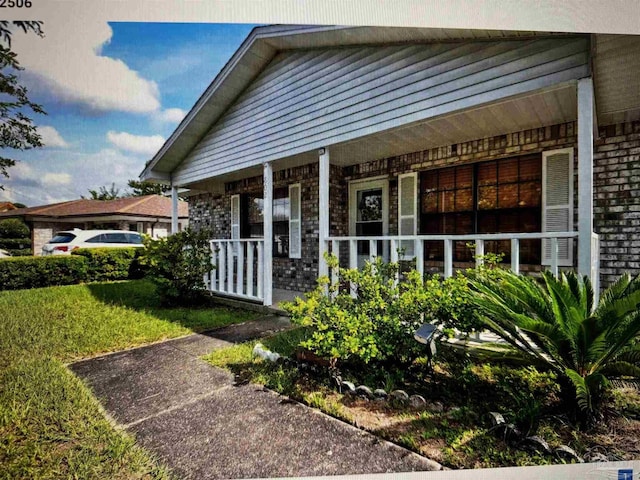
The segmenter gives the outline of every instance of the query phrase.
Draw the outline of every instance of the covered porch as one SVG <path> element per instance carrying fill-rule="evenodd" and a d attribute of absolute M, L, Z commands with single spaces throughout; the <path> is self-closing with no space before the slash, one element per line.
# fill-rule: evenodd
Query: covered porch
<path fill-rule="evenodd" d="M 527 93 L 499 99 L 420 122 L 400 120 L 397 127 L 350 141 L 328 145 L 318 150 L 265 162 L 260 170 L 253 168 L 227 174 L 207 184 L 191 185 L 195 190 L 216 188 L 228 195 L 230 204 L 229 237 L 211 239 L 212 271 L 205 280 L 212 293 L 273 306 L 283 298 L 292 299 L 304 289 L 283 288 L 274 272 L 274 260 L 285 247 L 289 258 L 305 261 L 314 278 L 327 275 L 337 283 L 337 272 L 331 272 L 324 260 L 324 252 L 336 254 L 342 266 L 354 268 L 378 256 L 393 262 L 400 260 L 424 273 L 438 273 L 447 278 L 457 270 L 482 261 L 486 252 L 506 253 L 505 262 L 515 272 L 539 271 L 546 268 L 556 273 L 563 268 L 572 268 L 589 277 L 596 286 L 599 276 L 599 243 L 593 225 L 593 158 L 595 119 L 593 84 L 590 76 Z M 438 231 L 432 234 L 426 226 L 428 208 L 426 180 L 432 178 L 436 171 L 463 165 L 480 165 L 503 161 L 507 163 L 527 155 L 538 155 L 541 173 L 537 180 L 541 200 L 538 229 L 502 231 L 499 227 L 482 225 L 484 217 L 479 214 L 479 186 L 470 194 L 475 207 L 472 233 L 449 233 L 457 211 L 438 211 Z M 244 235 L 243 191 L 230 189 L 228 185 L 260 176 L 261 182 L 260 204 L 261 223 L 259 234 Z M 310 167 L 304 180 L 289 180 L 285 197 L 274 191 L 274 172 L 284 179 L 292 168 Z M 569 125 L 562 140 L 532 134 L 520 142 L 511 141 L 511 137 L 552 128 L 558 125 Z M 282 205 L 277 202 L 286 197 L 288 233 L 285 237 L 278 230 Z M 427 160 L 416 154 L 430 149 L 447 151 Z M 370 200 L 376 205 L 364 217 L 357 207 Z M 377 170 L 369 166 L 388 158 L 395 158 Z M 505 138 L 500 146 L 485 141 L 490 138 Z M 479 155 L 470 145 L 484 142 Z M 466 255 L 459 253 L 471 243 L 473 251 Z M 446 191 L 435 188 L 435 194 L 445 198 Z M 172 193 L 177 200 L 177 187 Z M 477 170 L 473 182 L 478 183 Z"/>

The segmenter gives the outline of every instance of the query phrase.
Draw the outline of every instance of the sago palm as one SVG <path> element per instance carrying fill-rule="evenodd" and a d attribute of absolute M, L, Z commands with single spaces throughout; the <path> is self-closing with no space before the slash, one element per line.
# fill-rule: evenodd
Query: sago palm
<path fill-rule="evenodd" d="M 469 281 L 476 293 L 473 300 L 487 328 L 495 333 L 536 363 L 542 362 L 557 373 L 564 393 L 575 399 L 582 418 L 589 422 L 599 417 L 602 398 L 608 386 L 607 375 L 640 376 L 640 345 L 637 340 L 640 329 L 640 276 L 632 279 L 629 275 L 624 275 L 604 292 L 596 306 L 593 288 L 587 276 L 583 278 L 572 272 L 557 277 L 546 271 L 540 280 L 506 271 L 500 271 L 492 278 L 477 274 Z"/>

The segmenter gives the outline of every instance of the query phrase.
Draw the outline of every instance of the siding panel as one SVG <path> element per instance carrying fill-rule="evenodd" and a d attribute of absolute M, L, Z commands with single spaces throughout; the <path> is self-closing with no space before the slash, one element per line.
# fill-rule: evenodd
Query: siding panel
<path fill-rule="evenodd" d="M 339 142 L 348 140 L 517 94 L 588 75 L 587 41 L 582 38 L 448 44 L 345 48 L 280 53 L 191 152 L 173 174 L 175 183 L 184 184 Z"/>

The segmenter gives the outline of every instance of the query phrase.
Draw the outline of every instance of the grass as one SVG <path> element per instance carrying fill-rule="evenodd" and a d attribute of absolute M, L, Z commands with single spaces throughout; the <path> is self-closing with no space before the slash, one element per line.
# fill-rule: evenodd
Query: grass
<path fill-rule="evenodd" d="M 566 444 L 583 454 L 594 448 L 602 448 L 621 459 L 637 459 L 637 439 L 640 432 L 640 422 L 631 419 L 640 412 L 640 395 L 627 392 L 617 393 L 614 398 L 617 413 L 603 429 L 587 433 L 575 430 L 558 412 L 558 387 L 553 375 L 528 367 L 482 362 L 456 350 L 449 352 L 437 363 L 433 375 L 425 375 L 418 361 L 418 372 L 394 371 L 374 367 L 366 370 L 350 370 L 343 367 L 342 376 L 358 385 L 362 383 L 374 388 L 404 388 L 410 393 L 419 393 L 431 402 L 441 402 L 444 406 L 443 411 L 393 407 L 344 396 L 335 391 L 328 377 L 308 374 L 297 369 L 252 358 L 252 351 L 256 342 L 249 342 L 213 352 L 204 359 L 213 365 L 229 369 L 242 379 L 265 385 L 270 388 L 433 459 L 451 468 L 482 468 L 508 466 L 539 465 L 558 462 L 555 458 L 519 451 L 489 431 L 488 411 L 501 411 L 509 422 L 516 423 L 525 433 L 542 435 L 552 447 Z M 283 355 L 291 356 L 296 346 L 306 333 L 299 329 L 285 332 L 260 341 L 264 346 Z M 608 440 L 613 430 L 617 441 Z"/>
<path fill-rule="evenodd" d="M 90 391 L 63 364 L 81 358 L 236 323 L 254 318 L 256 314 L 222 308 L 182 309 L 165 309 L 161 307 L 153 285 L 145 280 L 124 282 L 81 285 L 6 292 L 0 292 L 0 479 L 29 478 L 164 478 L 169 475 L 149 454 L 135 444 L 134 439 L 111 423 Z"/>

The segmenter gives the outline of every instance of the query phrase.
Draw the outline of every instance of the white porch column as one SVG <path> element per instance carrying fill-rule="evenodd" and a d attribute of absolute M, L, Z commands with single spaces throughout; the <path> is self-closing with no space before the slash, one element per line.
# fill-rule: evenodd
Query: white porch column
<path fill-rule="evenodd" d="M 579 79 L 577 88 L 578 146 L 578 272 L 582 275 L 588 275 L 594 285 L 597 273 L 592 261 L 594 253 L 592 244 L 593 222 L 593 163 L 594 99 L 592 77 Z"/>
<path fill-rule="evenodd" d="M 272 266 L 273 244 L 273 168 L 270 162 L 264 163 L 263 178 L 263 203 L 264 247 L 263 266 L 263 303 L 266 307 L 272 305 L 272 277 L 273 271 Z"/>
<path fill-rule="evenodd" d="M 178 216 L 179 218 L 178 209 L 178 187 L 172 184 L 171 187 L 171 233 L 173 234 L 178 233 L 179 228 L 178 227 Z"/>
<path fill-rule="evenodd" d="M 328 266 L 324 258 L 326 250 L 326 239 L 329 235 L 329 180 L 330 160 L 328 148 L 321 148 L 319 151 L 319 203 L 318 207 L 319 217 L 319 252 L 318 267 L 319 269 L 318 276 L 324 276 L 328 275 Z"/>

